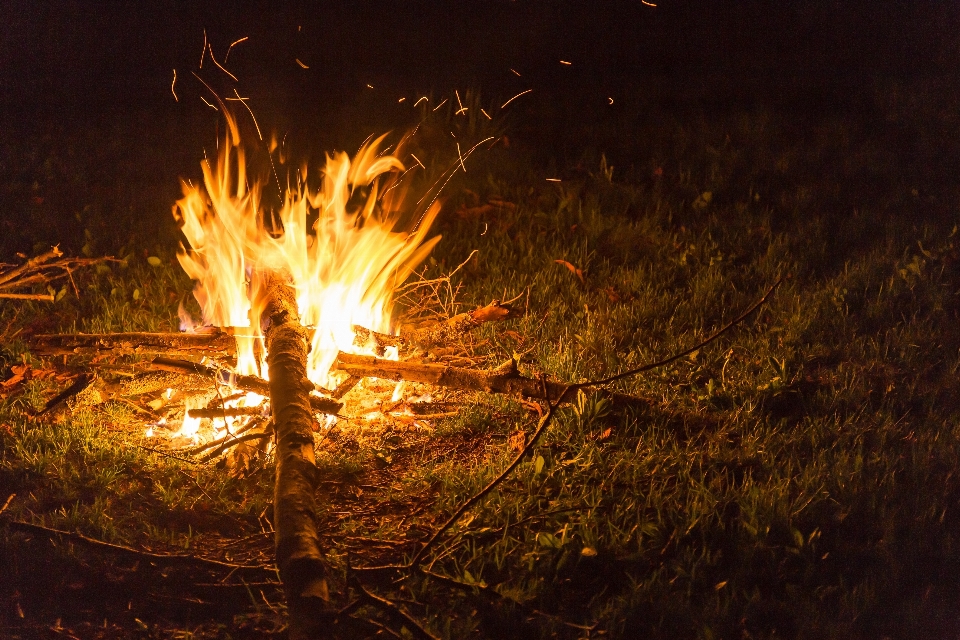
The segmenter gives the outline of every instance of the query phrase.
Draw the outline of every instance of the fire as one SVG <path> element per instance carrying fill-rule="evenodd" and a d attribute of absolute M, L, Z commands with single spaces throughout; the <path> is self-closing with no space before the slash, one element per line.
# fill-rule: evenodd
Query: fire
<path fill-rule="evenodd" d="M 302 168 L 297 176 L 297 187 L 288 187 L 278 211 L 265 210 L 262 197 L 267 181 L 251 181 L 236 121 L 227 113 L 227 130 L 215 164 L 203 162 L 203 185 L 182 182 L 183 196 L 173 208 L 187 242 L 178 255 L 181 266 L 197 283 L 194 294 L 202 309 L 202 324 L 232 329 L 237 341 L 239 374 L 265 373 L 261 333 L 256 319 L 261 311 L 254 306 L 257 273 L 265 269 L 286 271 L 295 289 L 302 322 L 314 330 L 307 374 L 315 384 L 330 387 L 329 369 L 338 351 L 356 352 L 352 327 L 356 324 L 384 333 L 393 333 L 391 318 L 394 290 L 428 254 L 440 237 L 426 238 L 440 205 L 433 204 L 408 231 L 401 229 L 404 189 L 398 188 L 404 167 L 398 157 L 379 152 L 384 136 L 364 145 L 352 160 L 344 152 L 328 155 L 318 189 L 308 189 L 309 170 Z"/>

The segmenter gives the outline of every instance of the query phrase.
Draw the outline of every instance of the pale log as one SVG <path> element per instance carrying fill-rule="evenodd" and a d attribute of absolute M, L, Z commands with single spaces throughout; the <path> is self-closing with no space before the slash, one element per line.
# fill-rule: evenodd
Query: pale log
<path fill-rule="evenodd" d="M 50 355 L 98 354 L 109 352 L 119 355 L 142 354 L 203 355 L 218 357 L 230 357 L 236 353 L 235 338 L 227 332 L 218 330 L 210 333 L 143 333 L 139 332 L 103 334 L 43 334 L 32 336 L 29 340 L 32 349 L 36 354 Z"/>
<path fill-rule="evenodd" d="M 325 568 L 316 525 L 316 494 L 320 477 L 314 458 L 313 414 L 308 393 L 314 388 L 305 374 L 309 344 L 307 331 L 300 323 L 294 290 L 278 272 L 261 272 L 261 295 L 265 305 L 261 320 L 266 340 L 270 395 L 276 435 L 276 476 L 274 510 L 276 562 L 287 599 L 291 640 L 302 640 L 329 635 L 329 623 L 335 613 L 330 602 Z"/>
<path fill-rule="evenodd" d="M 397 381 L 401 380 L 431 384 L 459 389 L 512 395 L 532 399 L 556 401 L 569 385 L 522 376 L 511 359 L 497 368 L 484 370 L 460 368 L 442 364 L 420 363 L 388 360 L 371 356 L 347 354 L 340 351 L 331 368 L 358 377 L 372 377 Z M 645 398 L 610 392 L 609 396 L 617 405 L 650 407 L 653 403 Z"/>

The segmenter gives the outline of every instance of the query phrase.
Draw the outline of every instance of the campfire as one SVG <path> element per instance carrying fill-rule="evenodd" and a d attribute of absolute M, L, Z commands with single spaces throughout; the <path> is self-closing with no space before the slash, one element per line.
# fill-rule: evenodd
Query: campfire
<path fill-rule="evenodd" d="M 597 380 L 570 384 L 522 375 L 514 358 L 494 367 L 478 368 L 462 347 L 476 327 L 518 316 L 510 302 L 497 301 L 459 314 L 440 304 L 439 288 L 446 287 L 453 298 L 450 277 L 410 279 L 440 237 L 429 235 L 440 204 L 405 207 L 408 172 L 402 160 L 403 140 L 388 154 L 382 137 L 364 144 L 352 159 L 342 152 L 328 157 L 318 185 L 307 169 L 300 170 L 275 211 L 264 203 L 269 182 L 252 180 L 235 119 L 226 114 L 227 129 L 215 164 L 203 162 L 203 183 L 183 182 L 183 196 L 172 209 L 185 237 L 177 259 L 193 280 L 201 317 L 195 318 L 180 306 L 181 331 L 166 333 L 55 334 L 32 336 L 35 354 L 94 357 L 73 385 L 48 402 L 42 413 L 55 417 L 110 401 L 123 402 L 143 416 L 143 435 L 150 447 L 165 454 L 208 462 L 221 457 L 236 469 L 254 457 L 272 456 L 276 463 L 274 515 L 276 562 L 287 600 L 292 637 L 308 637 L 334 616 L 316 521 L 319 474 L 314 453 L 330 432 L 389 420 L 421 429 L 430 419 L 454 414 L 458 405 L 443 395 L 451 390 L 508 394 L 528 402 L 541 415 L 535 432 L 520 438 L 515 458 L 493 481 L 466 501 L 421 545 L 408 564 L 364 570 L 419 571 L 428 552 L 454 523 L 491 491 L 530 453 L 562 402 L 583 401 L 583 392 L 664 365 L 699 349 L 738 324 L 769 298 L 777 284 L 755 305 L 703 341 L 669 358 Z M 611 406 L 650 404 L 644 399 L 605 391 Z M 351 585 L 365 601 L 395 614 L 389 603 L 369 594 L 359 582 Z M 407 303 L 404 315 L 396 312 L 399 297 Z"/>

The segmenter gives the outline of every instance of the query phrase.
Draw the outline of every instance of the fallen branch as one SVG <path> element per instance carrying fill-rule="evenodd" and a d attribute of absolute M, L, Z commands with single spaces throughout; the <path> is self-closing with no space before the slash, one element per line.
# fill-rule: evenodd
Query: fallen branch
<path fill-rule="evenodd" d="M 276 571 L 271 567 L 259 565 L 246 565 L 234 564 L 192 555 L 178 554 L 162 554 L 140 550 L 95 539 L 79 533 L 61 530 L 31 523 L 14 520 L 5 520 L 4 524 L 11 529 L 27 533 L 39 533 L 44 535 L 65 538 L 93 547 L 151 560 L 162 564 L 201 564 L 222 569 L 228 569 L 232 571 L 243 570 L 254 570 L 272 574 Z"/>
<path fill-rule="evenodd" d="M 559 397 L 566 385 L 548 381 L 544 385 L 539 380 L 521 375 L 512 359 L 494 369 L 483 370 L 455 367 L 443 364 L 409 362 L 389 360 L 371 356 L 357 355 L 340 352 L 331 369 L 343 371 L 354 377 L 371 377 L 397 381 L 419 382 L 459 389 L 505 394 L 543 400 L 554 400 Z M 622 406 L 650 406 L 652 402 L 639 397 L 616 393 L 610 393 L 614 402 Z"/>
<path fill-rule="evenodd" d="M 469 312 L 456 315 L 442 322 L 437 323 L 397 336 L 376 332 L 358 325 L 353 326 L 355 336 L 354 345 L 370 349 L 382 356 L 387 347 L 395 347 L 400 350 L 417 349 L 424 351 L 440 346 L 447 345 L 461 339 L 475 328 L 485 323 L 509 319 L 518 315 L 514 309 L 498 300 L 494 300 L 489 304 Z"/>
<path fill-rule="evenodd" d="M 146 354 L 191 355 L 202 355 L 222 357 L 232 357 L 236 351 L 235 338 L 228 332 L 217 330 L 209 333 L 145 333 L 141 332 L 102 334 L 41 334 L 33 336 L 29 340 L 31 347 L 37 354 L 50 355 L 99 354 L 107 351 L 119 355 Z"/>

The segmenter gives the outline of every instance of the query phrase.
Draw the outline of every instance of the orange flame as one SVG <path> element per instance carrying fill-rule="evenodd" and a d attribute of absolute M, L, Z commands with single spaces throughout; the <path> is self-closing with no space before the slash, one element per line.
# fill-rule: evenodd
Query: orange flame
<path fill-rule="evenodd" d="M 327 157 L 319 190 L 307 189 L 307 168 L 301 170 L 298 189 L 288 188 L 279 212 L 262 210 L 262 182 L 250 181 L 236 121 L 227 113 L 227 131 L 215 167 L 204 161 L 202 187 L 183 182 L 183 196 L 173 209 L 187 242 L 178 255 L 181 266 L 197 283 L 194 294 L 200 304 L 205 325 L 236 328 L 239 373 L 255 373 L 258 368 L 253 348 L 261 336 L 257 320 L 260 310 L 251 308 L 250 278 L 261 269 L 282 270 L 289 274 L 296 293 L 302 323 L 314 329 L 308 366 L 309 378 L 318 385 L 329 386 L 328 371 L 338 351 L 356 352 L 352 327 L 355 323 L 379 332 L 392 333 L 391 318 L 394 290 L 428 254 L 440 237 L 425 238 L 440 206 L 434 203 L 422 216 L 412 231 L 398 231 L 402 216 L 403 189 L 396 188 L 403 165 L 396 156 L 377 154 L 384 136 L 364 145 L 352 160 L 343 152 Z M 269 231 L 264 220 L 279 220 L 281 233 Z"/>

